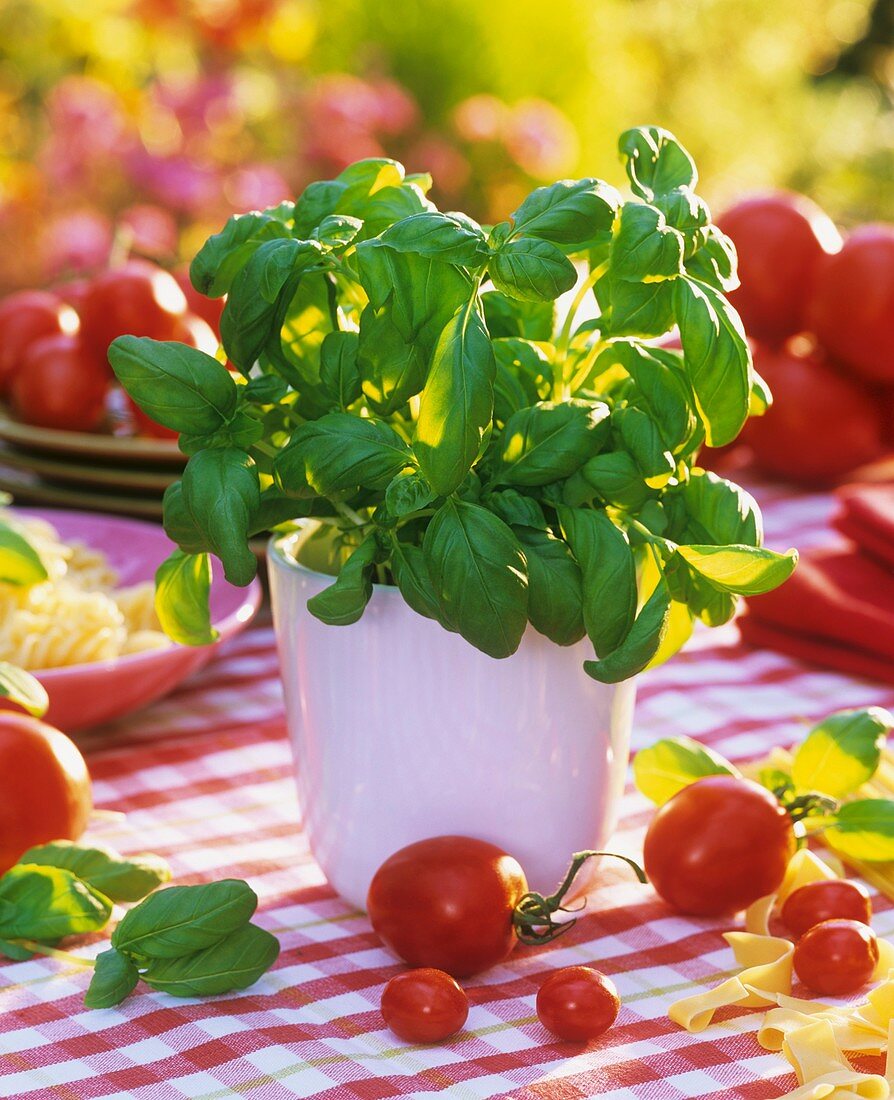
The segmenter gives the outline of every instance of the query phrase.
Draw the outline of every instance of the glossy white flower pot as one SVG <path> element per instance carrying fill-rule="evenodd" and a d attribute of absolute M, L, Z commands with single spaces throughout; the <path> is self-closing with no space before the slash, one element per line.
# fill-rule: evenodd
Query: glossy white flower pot
<path fill-rule="evenodd" d="M 361 621 L 351 626 L 329 626 L 315 619 L 306 608 L 306 601 L 333 580 L 295 562 L 308 531 L 270 542 L 269 567 L 273 609 L 304 824 L 313 853 L 335 891 L 361 909 L 374 871 L 391 853 L 412 842 L 437 835 L 462 834 L 492 841 L 520 859 L 532 888 L 550 892 L 560 880 L 574 851 L 603 846 L 614 828 L 625 776 L 635 694 L 633 681 L 615 686 L 599 685 L 584 673 L 581 662 L 593 654 L 587 643 L 561 648 L 529 628 L 517 653 L 505 660 L 491 659 L 454 634 L 409 609 L 395 588 L 377 585 Z"/>

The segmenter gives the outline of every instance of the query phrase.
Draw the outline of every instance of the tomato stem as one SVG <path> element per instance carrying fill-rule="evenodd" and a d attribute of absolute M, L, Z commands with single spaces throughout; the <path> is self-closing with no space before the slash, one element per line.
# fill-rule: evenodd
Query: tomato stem
<path fill-rule="evenodd" d="M 518 940 L 527 945 L 536 945 L 548 943 L 569 930 L 577 921 L 556 922 L 553 918 L 555 914 L 574 912 L 562 904 L 580 869 L 590 858 L 604 856 L 622 860 L 634 870 L 640 882 L 644 884 L 648 881 L 643 870 L 636 861 L 626 856 L 610 852 L 587 850 L 574 855 L 564 879 L 554 893 L 547 896 L 534 892 L 527 892 L 517 904 L 513 914 L 513 924 Z"/>

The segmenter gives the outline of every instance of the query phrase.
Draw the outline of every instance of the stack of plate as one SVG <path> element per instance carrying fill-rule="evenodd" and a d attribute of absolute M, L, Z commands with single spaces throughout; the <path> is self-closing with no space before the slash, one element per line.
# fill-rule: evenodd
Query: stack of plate
<path fill-rule="evenodd" d="M 0 489 L 13 495 L 16 503 L 51 505 L 160 520 L 162 515 L 162 496 L 168 485 L 179 477 L 186 460 L 173 440 L 122 437 L 38 428 L 22 424 L 0 410 Z"/>

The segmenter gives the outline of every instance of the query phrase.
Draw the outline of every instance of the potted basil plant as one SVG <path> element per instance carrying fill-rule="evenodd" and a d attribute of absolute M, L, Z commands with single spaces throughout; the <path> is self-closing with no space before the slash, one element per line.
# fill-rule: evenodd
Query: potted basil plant
<path fill-rule="evenodd" d="M 599 847 L 610 831 L 625 771 L 636 674 L 667 658 L 687 640 L 696 619 L 715 626 L 731 619 L 738 596 L 769 591 L 790 576 L 797 556 L 763 549 L 759 510 L 748 492 L 698 466 L 699 448 L 727 444 L 771 399 L 753 365 L 740 320 L 723 295 L 737 285 L 734 246 L 712 223 L 691 157 L 670 132 L 646 126 L 625 132 L 619 141 L 632 198 L 598 179 L 565 180 L 534 190 L 507 219 L 487 230 L 462 213 L 441 213 L 426 196 L 432 180 L 385 159 L 363 160 L 275 208 L 233 217 L 202 248 L 190 267 L 193 286 L 210 297 L 227 296 L 221 328 L 226 364 L 181 344 L 122 336 L 109 355 L 120 384 L 149 416 L 177 432 L 189 463 L 163 502 L 165 527 L 178 548 L 157 572 L 157 606 L 164 627 L 175 641 L 202 645 L 213 638 L 206 604 L 214 555 L 230 582 L 247 585 L 257 568 L 248 540 L 269 528 L 273 604 L 299 782 L 312 849 L 335 888 L 359 906 L 376 865 L 404 843 L 450 831 L 488 839 L 513 852 L 544 887 L 558 879 L 572 850 Z"/>

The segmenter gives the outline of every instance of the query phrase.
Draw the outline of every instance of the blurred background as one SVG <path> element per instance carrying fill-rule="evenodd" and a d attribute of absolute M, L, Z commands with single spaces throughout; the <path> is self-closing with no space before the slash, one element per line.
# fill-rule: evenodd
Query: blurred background
<path fill-rule="evenodd" d="M 613 144 L 628 125 L 654 121 L 675 131 L 697 158 L 707 199 L 720 206 L 743 191 L 776 184 L 811 194 L 842 225 L 894 216 L 894 2 L 890 0 L 802 0 L 770 4 L 762 0 L 594 0 L 418 0 L 381 3 L 311 0 L 0 0 L 0 293 L 94 271 L 107 264 L 114 245 L 172 266 L 190 255 L 230 212 L 270 205 L 362 156 L 388 154 L 436 177 L 436 202 L 490 220 L 502 217 L 533 184 L 578 172 L 621 181 Z"/>

